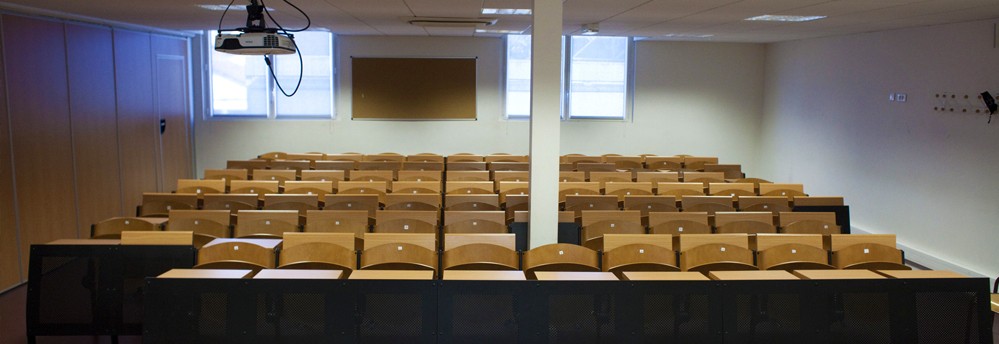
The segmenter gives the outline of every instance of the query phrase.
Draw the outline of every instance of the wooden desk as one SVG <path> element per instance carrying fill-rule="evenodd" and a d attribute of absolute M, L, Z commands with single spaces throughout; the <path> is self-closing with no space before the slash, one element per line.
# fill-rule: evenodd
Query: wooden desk
<path fill-rule="evenodd" d="M 750 270 L 752 271 L 712 271 L 707 276 L 714 280 L 798 280 L 799 278 L 786 271 L 778 270 L 766 270 L 756 271 Z"/>
<path fill-rule="evenodd" d="M 641 271 L 631 271 L 623 273 L 624 280 L 635 281 L 706 281 L 711 280 L 703 274 L 699 272 L 663 272 Z"/>
<path fill-rule="evenodd" d="M 535 273 L 537 280 L 544 281 L 615 281 L 619 280 L 613 273 L 607 272 L 577 272 L 555 271 L 537 271 Z"/>
<path fill-rule="evenodd" d="M 791 273 L 802 279 L 807 280 L 829 280 L 852 279 L 884 279 L 884 276 L 869 270 L 796 270 Z"/>
<path fill-rule="evenodd" d="M 434 272 L 430 270 L 355 270 L 350 275 L 348 279 L 353 280 L 433 280 Z"/>
<path fill-rule="evenodd" d="M 443 280 L 526 280 L 526 277 L 523 271 L 497 271 L 475 270 L 445 270 L 443 273 Z"/>
<path fill-rule="evenodd" d="M 218 238 L 213 240 L 206 244 L 202 248 L 223 243 L 233 242 L 240 243 L 245 243 L 252 244 L 273 250 L 284 241 L 281 239 L 262 239 L 240 238 Z"/>
<path fill-rule="evenodd" d="M 60 239 L 44 244 L 47 245 L 120 245 L 120 240 L 116 239 Z"/>
<path fill-rule="evenodd" d="M 341 279 L 343 275 L 343 270 L 309 270 L 287 269 L 263 269 L 252 278 L 257 279 Z"/>
<path fill-rule="evenodd" d="M 943 270 L 877 270 L 876 272 L 891 278 L 904 279 L 917 279 L 940 278 L 966 278 L 968 277 L 951 271 Z"/>
<path fill-rule="evenodd" d="M 991 304 L 991 308 L 994 313 L 999 313 L 999 294 L 991 294 L 990 296 Z"/>
<path fill-rule="evenodd" d="M 252 270 L 238 270 L 216 269 L 172 269 L 156 277 L 158 278 L 168 278 L 191 279 L 238 279 L 247 278 L 252 272 Z"/>

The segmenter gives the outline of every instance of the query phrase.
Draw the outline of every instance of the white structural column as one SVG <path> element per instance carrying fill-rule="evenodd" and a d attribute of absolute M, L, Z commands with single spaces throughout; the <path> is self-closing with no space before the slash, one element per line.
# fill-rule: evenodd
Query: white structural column
<path fill-rule="evenodd" d="M 532 34 L 530 151 L 530 216 L 529 223 L 531 248 L 557 242 L 558 204 L 558 186 L 561 100 L 561 70 L 562 0 L 534 0 Z"/>

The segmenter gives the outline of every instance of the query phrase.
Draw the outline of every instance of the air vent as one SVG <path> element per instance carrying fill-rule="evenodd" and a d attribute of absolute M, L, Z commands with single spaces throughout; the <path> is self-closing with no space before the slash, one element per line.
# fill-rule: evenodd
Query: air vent
<path fill-rule="evenodd" d="M 412 25 L 431 27 L 457 27 L 472 28 L 489 26 L 493 25 L 497 22 L 497 18 L 470 18 L 448 17 L 408 17 L 403 19 Z"/>

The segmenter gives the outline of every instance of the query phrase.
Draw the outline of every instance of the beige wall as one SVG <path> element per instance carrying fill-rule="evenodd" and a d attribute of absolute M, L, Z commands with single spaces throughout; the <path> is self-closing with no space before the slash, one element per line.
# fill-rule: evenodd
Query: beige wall
<path fill-rule="evenodd" d="M 770 179 L 805 183 L 807 192 L 814 195 L 844 195 L 851 208 L 852 223 L 856 232 L 895 233 L 908 258 L 933 268 L 950 268 L 990 276 L 999 275 L 999 252 L 993 247 L 999 236 L 999 181 L 999 121 L 987 126 L 985 116 L 960 112 L 962 108 L 982 108 L 975 96 L 986 89 L 999 94 L 999 49 L 994 48 L 994 20 L 774 44 L 767 47 L 766 95 L 760 156 L 761 176 Z M 933 111 L 934 107 L 943 105 L 934 95 L 946 92 L 972 96 L 972 100 L 956 102 L 954 113 Z M 907 93 L 907 103 L 889 102 L 889 92 Z"/>

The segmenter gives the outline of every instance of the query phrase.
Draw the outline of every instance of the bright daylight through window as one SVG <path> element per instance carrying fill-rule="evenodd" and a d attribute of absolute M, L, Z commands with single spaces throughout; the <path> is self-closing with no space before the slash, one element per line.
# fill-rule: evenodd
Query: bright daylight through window
<path fill-rule="evenodd" d="M 230 117 L 243 116 L 277 118 L 333 118 L 333 85 L 332 36 L 329 32 L 310 31 L 295 33 L 295 41 L 303 59 L 303 78 L 301 87 L 296 95 L 292 97 L 283 96 L 270 76 L 263 57 L 226 54 L 211 50 L 211 81 L 213 116 L 220 117 Z M 293 90 L 298 79 L 299 67 L 298 57 L 294 54 L 271 56 L 274 71 L 282 87 L 289 92 Z M 206 34 L 209 44 L 214 45 L 215 31 Z"/>

